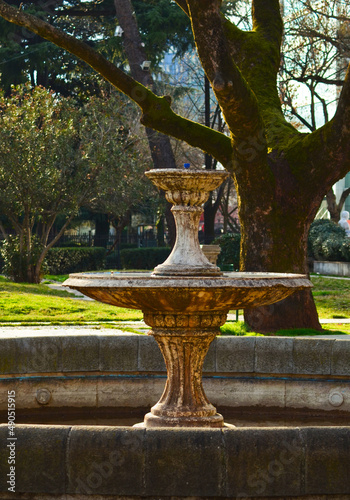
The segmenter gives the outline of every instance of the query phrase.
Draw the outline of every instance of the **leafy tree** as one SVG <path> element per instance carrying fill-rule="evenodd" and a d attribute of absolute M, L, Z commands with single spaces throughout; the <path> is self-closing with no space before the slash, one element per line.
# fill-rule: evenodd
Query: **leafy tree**
<path fill-rule="evenodd" d="M 39 282 L 43 263 L 48 250 L 56 243 L 89 194 L 94 170 L 80 160 L 79 141 L 74 123 L 76 112 L 69 102 L 39 87 L 32 89 L 28 86 L 14 88 L 10 98 L 1 97 L 0 102 L 0 213 L 5 215 L 10 223 L 14 234 L 10 235 L 2 223 L 0 229 L 7 242 L 3 249 L 7 271 L 16 281 Z M 55 238 L 49 241 L 49 234 L 57 216 L 63 212 L 65 221 Z"/>
<path fill-rule="evenodd" d="M 252 0 L 252 31 L 246 31 L 235 25 L 232 19 L 221 12 L 222 0 L 175 0 L 177 4 L 189 18 L 200 59 L 220 106 L 229 132 L 229 136 L 179 116 L 172 111 L 169 96 L 159 96 L 104 58 L 91 47 L 75 37 L 56 29 L 39 19 L 0 0 L 0 14 L 9 21 L 27 28 L 80 57 L 115 86 L 138 104 L 142 111 L 141 123 L 202 149 L 222 163 L 233 175 L 237 190 L 242 233 L 241 248 L 241 269 L 247 271 L 307 272 L 306 253 L 308 230 L 323 198 L 333 184 L 350 170 L 350 68 L 347 73 L 335 115 L 329 122 L 311 133 L 301 133 L 284 118 L 278 93 L 277 78 L 280 66 L 283 26 L 279 0 Z M 253 328 L 270 331 L 279 328 L 304 327 L 320 328 L 311 293 L 303 291 L 271 307 L 256 308 L 246 311 L 246 318 Z"/>
<path fill-rule="evenodd" d="M 107 214 L 108 220 L 116 230 L 116 236 L 115 243 L 118 243 L 123 229 L 129 221 L 131 213 L 141 207 L 143 203 L 152 198 L 157 198 L 156 192 L 150 182 L 144 180 L 144 172 L 150 168 L 151 160 L 144 131 L 138 124 L 137 116 L 138 112 L 132 104 L 114 91 L 110 96 L 91 98 L 81 111 L 82 115 L 80 127 L 81 147 L 83 154 L 91 169 L 99 172 L 95 180 L 92 195 L 88 202 L 85 206 L 96 213 Z"/>

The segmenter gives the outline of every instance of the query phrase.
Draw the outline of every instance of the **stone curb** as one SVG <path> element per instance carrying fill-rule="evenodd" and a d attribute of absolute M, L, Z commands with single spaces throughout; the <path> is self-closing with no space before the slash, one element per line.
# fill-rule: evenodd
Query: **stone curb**
<path fill-rule="evenodd" d="M 299 497 L 310 495 L 350 495 L 350 483 L 348 479 L 350 456 L 350 431 L 348 427 L 290 429 L 284 428 L 254 428 L 215 430 L 187 429 L 150 429 L 72 426 L 35 426 L 19 425 L 16 429 L 16 493 L 44 493 L 53 495 L 66 494 L 78 498 L 93 495 L 112 495 L 116 497 L 141 496 L 152 498 L 170 497 L 175 498 L 234 498 Z M 8 449 L 2 447 L 0 453 L 0 492 L 7 492 Z M 0 425 L 0 439 L 3 444 L 7 441 L 8 431 L 7 425 Z"/>
<path fill-rule="evenodd" d="M 151 337 L 133 334 L 111 335 L 102 334 L 73 336 L 53 335 L 30 337 L 0 338 L 0 376 L 12 374 L 91 372 L 117 373 L 130 372 L 144 373 L 149 372 L 166 373 L 165 364 L 155 340 Z M 245 373 L 268 374 L 319 375 L 350 376 L 350 339 L 295 338 L 273 337 L 238 337 L 222 336 L 215 339 L 211 345 L 205 361 L 204 373 Z"/>

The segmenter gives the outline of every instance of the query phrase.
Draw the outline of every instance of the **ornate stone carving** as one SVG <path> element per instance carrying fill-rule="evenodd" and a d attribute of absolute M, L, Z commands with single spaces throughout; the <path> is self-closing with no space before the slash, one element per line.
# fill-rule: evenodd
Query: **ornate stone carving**
<path fill-rule="evenodd" d="M 209 402 L 203 390 L 202 383 L 202 370 L 204 359 L 210 344 L 217 334 L 217 330 L 207 331 L 171 332 L 155 329 L 150 332 L 155 338 L 160 348 L 166 363 L 168 376 L 163 394 L 159 401 L 145 417 L 145 427 L 157 427 L 192 426 L 223 427 L 223 418 Z"/>
<path fill-rule="evenodd" d="M 175 205 L 172 209 L 175 220 L 177 237 L 173 250 L 165 262 L 155 268 L 154 275 L 167 276 L 213 276 L 222 275 L 220 269 L 209 261 L 203 253 L 199 245 L 198 236 L 198 228 L 203 204 L 208 198 L 210 192 L 221 184 L 228 174 L 223 171 L 211 171 L 195 170 L 189 171 L 151 170 L 145 174 L 160 188 L 164 190 L 167 200 Z"/>
<path fill-rule="evenodd" d="M 179 328 L 205 328 L 220 327 L 225 323 L 227 316 L 227 312 L 200 313 L 190 314 L 173 314 L 169 313 L 165 314 L 160 313 L 144 312 L 144 320 L 146 324 L 154 328 L 162 328 L 166 329 Z"/>

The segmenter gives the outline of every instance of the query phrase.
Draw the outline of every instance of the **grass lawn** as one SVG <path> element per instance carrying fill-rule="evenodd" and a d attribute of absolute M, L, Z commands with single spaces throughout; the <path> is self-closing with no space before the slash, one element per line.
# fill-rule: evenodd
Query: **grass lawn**
<path fill-rule="evenodd" d="M 322 333 L 318 330 L 306 329 L 280 330 L 273 334 L 273 336 L 294 336 L 311 336 L 323 334 L 324 335 L 350 335 L 350 324 L 324 324 Z M 244 322 L 229 322 L 221 327 L 221 334 L 224 335 L 247 336 L 263 336 L 265 335 L 255 332 L 251 332 L 247 326 Z"/>
<path fill-rule="evenodd" d="M 46 322 L 53 324 L 83 324 L 87 322 L 95 322 L 100 323 L 116 321 L 134 320 L 138 320 L 142 319 L 142 313 L 136 310 L 120 308 L 96 302 L 77 299 L 73 295 L 66 291 L 62 290 L 52 290 L 45 284 L 36 285 L 19 283 L 14 283 L 0 276 L 0 324 L 7 323 L 33 324 L 37 323 Z"/>
<path fill-rule="evenodd" d="M 46 276 L 44 283 L 37 285 L 14 283 L 0 276 L 0 324 L 26 324 L 31 325 L 39 323 L 64 324 L 83 324 L 87 323 L 110 324 L 115 321 L 142 320 L 142 311 L 114 307 L 97 302 L 81 300 L 76 298 L 68 292 L 63 290 L 52 290 L 45 284 L 53 281 L 63 281 L 69 276 Z M 312 281 L 314 285 L 313 293 L 320 318 L 350 318 L 350 281 L 346 280 L 312 277 Z M 243 335 L 253 335 L 254 333 L 246 331 L 246 326 L 239 322 L 226 324 L 222 329 L 224 334 Z M 350 333 L 350 325 L 324 324 L 325 334 L 340 333 Z M 315 331 L 294 330 L 293 335 L 320 334 Z M 290 331 L 281 331 L 277 335 L 291 335 Z"/>
<path fill-rule="evenodd" d="M 337 319 L 350 318 L 350 280 L 325 278 L 312 276 L 311 279 L 314 286 L 313 290 L 313 294 L 317 309 L 320 318 L 332 318 Z"/>

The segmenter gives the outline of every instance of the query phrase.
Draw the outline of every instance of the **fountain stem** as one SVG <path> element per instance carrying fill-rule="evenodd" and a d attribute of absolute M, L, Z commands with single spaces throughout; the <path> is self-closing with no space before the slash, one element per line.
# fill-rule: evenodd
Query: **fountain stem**
<path fill-rule="evenodd" d="M 167 260 L 162 264 L 156 267 L 154 271 L 154 275 L 169 276 L 215 276 L 223 274 L 218 267 L 209 262 L 203 253 L 200 247 L 198 237 L 198 228 L 200 219 L 203 209 L 197 206 L 189 206 L 177 205 L 171 208 L 174 216 L 176 227 L 176 241 L 173 249 Z"/>
<path fill-rule="evenodd" d="M 193 315 L 161 315 L 145 314 L 145 321 L 153 327 L 149 334 L 155 338 L 160 348 L 166 363 L 168 377 L 162 397 L 145 417 L 144 423 L 145 427 L 172 427 L 176 426 L 205 427 L 220 427 L 224 425 L 223 417 L 217 413 L 215 407 L 210 403 L 205 394 L 202 385 L 202 372 L 204 360 L 210 345 L 216 335 L 220 333 L 220 325 L 226 321 L 226 313 L 213 313 L 196 315 L 196 321 Z M 176 327 L 169 328 L 170 323 Z M 154 326 L 162 323 L 162 327 Z"/>

